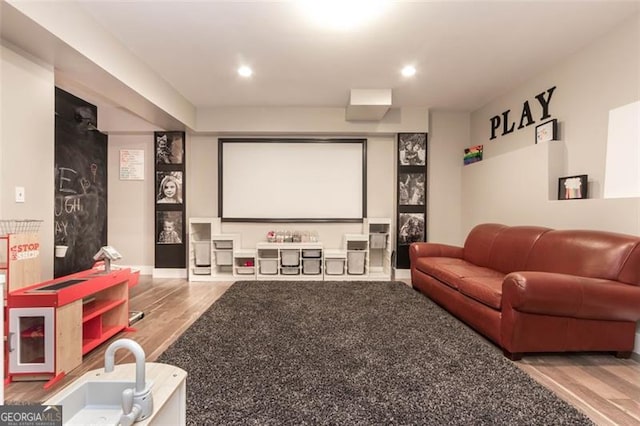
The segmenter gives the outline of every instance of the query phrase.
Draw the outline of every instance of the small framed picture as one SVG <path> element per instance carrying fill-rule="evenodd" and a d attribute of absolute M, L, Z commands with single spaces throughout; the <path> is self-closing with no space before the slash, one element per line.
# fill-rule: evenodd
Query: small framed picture
<path fill-rule="evenodd" d="M 588 192 L 588 175 L 578 175 L 574 176 L 563 177 L 559 178 L 558 193 L 558 200 L 581 199 L 586 199 Z"/>
<path fill-rule="evenodd" d="M 425 173 L 399 173 L 399 187 L 398 189 L 399 205 L 425 205 Z"/>
<path fill-rule="evenodd" d="M 159 204 L 183 204 L 182 190 L 183 184 L 183 171 L 156 171 L 156 202 Z"/>
<path fill-rule="evenodd" d="M 183 228 L 182 211 L 162 211 L 156 213 L 156 226 L 157 244 L 182 244 Z"/>
<path fill-rule="evenodd" d="M 557 119 L 553 119 L 536 126 L 535 130 L 536 144 L 542 142 L 557 140 Z"/>
<path fill-rule="evenodd" d="M 421 242 L 425 241 L 425 213 L 399 213 L 398 245 L 409 245 L 414 242 Z"/>
<path fill-rule="evenodd" d="M 156 164 L 160 165 L 167 164 L 183 164 L 184 148 L 184 144 L 185 132 L 174 131 L 172 132 L 154 132 L 155 140 L 155 152 Z"/>
<path fill-rule="evenodd" d="M 398 142 L 399 164 L 402 166 L 422 166 L 426 165 L 426 143 L 427 133 L 398 133 Z"/>

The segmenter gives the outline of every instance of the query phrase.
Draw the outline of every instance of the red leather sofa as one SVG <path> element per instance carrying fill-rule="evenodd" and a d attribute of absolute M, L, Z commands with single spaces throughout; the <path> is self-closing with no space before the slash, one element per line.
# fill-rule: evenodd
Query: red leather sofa
<path fill-rule="evenodd" d="M 582 230 L 556 230 L 533 226 L 507 226 L 499 224 L 481 224 L 472 229 L 462 247 L 433 243 L 413 243 L 410 248 L 412 286 L 502 348 L 506 357 L 515 360 L 520 359 L 525 352 L 612 351 L 619 357 L 629 357 L 633 349 L 637 322 L 640 318 L 640 237 L 600 231 Z"/>

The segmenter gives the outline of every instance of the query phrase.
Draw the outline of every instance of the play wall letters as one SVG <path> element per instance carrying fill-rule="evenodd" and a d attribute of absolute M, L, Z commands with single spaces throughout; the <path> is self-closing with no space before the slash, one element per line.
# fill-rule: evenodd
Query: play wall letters
<path fill-rule="evenodd" d="M 496 132 L 501 128 L 502 130 L 501 137 L 514 132 L 516 125 L 516 119 L 510 115 L 511 111 L 510 109 L 490 118 L 491 135 L 490 140 L 497 138 Z M 535 107 L 540 106 L 541 112 L 539 120 L 544 120 L 550 117 L 549 109 L 549 105 L 556 86 L 554 86 L 549 89 L 535 96 L 537 103 L 533 102 Z M 522 104 L 522 110 L 519 116 L 518 125 L 517 129 L 521 129 L 535 123 L 530 104 L 528 99 Z"/>

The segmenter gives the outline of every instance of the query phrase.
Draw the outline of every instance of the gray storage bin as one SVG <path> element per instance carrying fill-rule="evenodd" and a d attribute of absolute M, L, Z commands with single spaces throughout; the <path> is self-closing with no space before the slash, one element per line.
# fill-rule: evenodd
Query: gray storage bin
<path fill-rule="evenodd" d="M 321 260 L 319 259 L 303 259 L 303 273 L 306 274 L 310 274 L 314 275 L 316 274 L 320 274 L 321 269 L 320 266 Z"/>
<path fill-rule="evenodd" d="M 274 275 L 277 274 L 277 260 L 273 259 L 260 259 L 259 262 L 259 268 L 260 274 L 270 275 Z"/>
<path fill-rule="evenodd" d="M 194 254 L 194 262 L 195 266 L 211 266 L 211 254 L 210 243 L 207 241 L 199 241 L 197 242 L 193 242 Z"/>
<path fill-rule="evenodd" d="M 281 270 L 282 275 L 298 275 L 299 273 L 299 268 L 297 267 L 282 267 Z"/>
<path fill-rule="evenodd" d="M 300 261 L 299 258 L 299 250 L 285 250 L 280 251 L 281 259 L 281 266 L 298 266 Z"/>
<path fill-rule="evenodd" d="M 255 268 L 252 266 L 240 266 L 236 268 L 236 270 L 238 275 L 253 275 L 255 272 Z"/>
<path fill-rule="evenodd" d="M 216 265 L 221 266 L 225 266 L 232 265 L 232 252 L 230 251 L 220 251 L 216 252 Z"/>
<path fill-rule="evenodd" d="M 302 252 L 302 256 L 308 258 L 320 258 L 321 256 L 321 250 L 319 249 L 303 249 Z"/>
<path fill-rule="evenodd" d="M 325 258 L 325 275 L 343 275 L 344 271 L 345 259 L 343 258 Z"/>
<path fill-rule="evenodd" d="M 215 248 L 218 249 L 232 249 L 233 247 L 233 242 L 229 240 L 221 240 L 217 241 L 214 241 Z"/>
<path fill-rule="evenodd" d="M 347 273 L 353 275 L 360 275 L 364 274 L 365 270 L 365 252 L 348 252 L 347 255 Z"/>
<path fill-rule="evenodd" d="M 370 248 L 373 249 L 383 249 L 387 246 L 386 245 L 387 234 L 371 234 L 370 237 Z"/>

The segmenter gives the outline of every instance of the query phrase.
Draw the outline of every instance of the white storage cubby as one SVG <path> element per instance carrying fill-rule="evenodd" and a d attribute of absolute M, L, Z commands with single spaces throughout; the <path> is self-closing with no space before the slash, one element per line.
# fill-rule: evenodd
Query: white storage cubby
<path fill-rule="evenodd" d="M 277 279 L 322 280 L 323 275 L 322 266 L 322 259 L 323 249 L 321 243 L 258 243 L 256 250 L 258 266 L 257 273 L 257 279 Z"/>
<path fill-rule="evenodd" d="M 363 277 L 368 275 L 369 267 L 369 236 L 366 234 L 345 234 L 344 239 L 344 248 L 346 252 L 346 274 L 351 278 L 361 276 Z"/>
<path fill-rule="evenodd" d="M 333 279 L 344 276 L 346 272 L 345 265 L 346 267 L 346 252 L 343 250 L 325 250 L 324 255 L 324 269 L 325 279 Z"/>
<path fill-rule="evenodd" d="M 391 278 L 392 247 L 391 240 L 392 233 L 391 230 L 391 219 L 387 218 L 367 218 L 364 222 L 364 233 L 369 235 L 369 268 L 368 272 L 369 278 L 376 279 L 374 278 L 389 279 Z"/>
<path fill-rule="evenodd" d="M 229 280 L 233 278 L 235 272 L 234 267 L 234 250 L 239 248 L 240 235 L 236 234 L 222 234 L 220 220 L 216 218 L 189 218 L 189 265 L 188 276 L 190 281 L 204 281 Z"/>
<path fill-rule="evenodd" d="M 233 254 L 234 258 L 233 262 L 234 276 L 249 279 L 255 278 L 256 272 L 256 250 L 250 249 L 236 249 Z"/>

